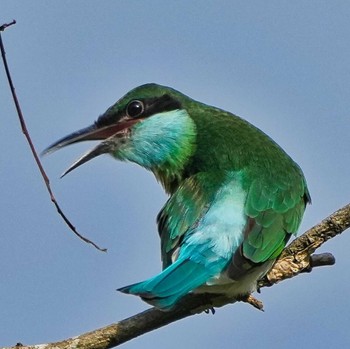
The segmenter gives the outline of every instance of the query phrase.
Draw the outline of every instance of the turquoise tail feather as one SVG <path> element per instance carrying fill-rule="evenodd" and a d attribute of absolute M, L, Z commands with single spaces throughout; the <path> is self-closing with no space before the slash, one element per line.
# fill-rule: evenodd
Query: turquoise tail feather
<path fill-rule="evenodd" d="M 203 264 L 195 262 L 189 259 L 181 258 L 167 268 L 160 274 L 145 281 L 127 286 L 117 290 L 124 293 L 136 295 L 140 296 L 145 301 L 152 305 L 164 310 L 168 310 L 172 308 L 180 298 L 184 296 L 192 290 L 204 284 L 207 280 L 213 276 L 213 270 Z"/>

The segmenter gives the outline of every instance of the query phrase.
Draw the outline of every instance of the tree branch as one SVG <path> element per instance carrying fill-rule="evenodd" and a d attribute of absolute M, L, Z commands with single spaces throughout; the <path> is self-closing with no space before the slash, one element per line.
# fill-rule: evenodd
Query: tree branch
<path fill-rule="evenodd" d="M 20 343 L 11 348 L 1 348 L 5 349 L 25 348 L 45 349 L 70 349 L 74 348 L 95 349 L 108 349 L 119 345 L 136 337 L 181 319 L 210 309 L 214 312 L 213 308 L 235 302 L 235 300 L 225 298 L 219 295 L 199 294 L 188 294 L 173 311 L 165 312 L 152 308 L 111 325 L 82 335 L 59 342 L 30 346 L 24 346 Z M 284 250 L 270 271 L 259 283 L 259 287 L 269 287 L 279 282 L 293 277 L 304 272 L 311 272 L 314 267 L 334 264 L 335 260 L 332 254 L 328 253 L 318 254 L 313 254 L 323 243 L 341 233 L 350 227 L 350 203 L 331 215 L 296 239 L 288 246 Z M 261 303 L 251 296 L 241 300 L 260 308 Z"/>

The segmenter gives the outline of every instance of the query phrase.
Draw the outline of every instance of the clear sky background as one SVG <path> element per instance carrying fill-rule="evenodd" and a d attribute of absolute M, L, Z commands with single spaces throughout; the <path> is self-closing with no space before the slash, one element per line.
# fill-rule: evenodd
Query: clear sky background
<path fill-rule="evenodd" d="M 350 198 L 350 1 L 344 1 L 81 1 L 28 1 L 0 0 L 0 24 L 15 19 L 19 23 L 2 34 L 13 78 L 32 138 L 39 151 L 64 135 L 88 125 L 130 89 L 148 82 L 156 82 L 173 87 L 198 100 L 228 110 L 245 118 L 262 129 L 280 144 L 301 166 L 307 178 L 313 202 L 307 209 L 301 230 L 305 230 L 348 202 Z M 59 203 L 80 231 L 108 250 L 107 254 L 101 253 L 77 239 L 67 228 L 52 206 L 20 128 L 2 67 L 0 67 L 0 220 L 0 346 L 41 343 L 60 340 L 98 328 L 145 310 L 148 306 L 138 298 L 115 292 L 116 288 L 145 279 L 160 271 L 160 255 L 155 216 L 167 198 L 151 174 L 135 165 L 117 162 L 106 156 L 97 158 L 60 180 L 59 176 L 77 157 L 94 145 L 85 143 L 62 150 L 43 160 Z M 204 314 L 180 321 L 124 344 L 125 349 L 144 348 L 343 348 L 350 347 L 349 315 L 350 273 L 350 231 L 324 245 L 321 251 L 333 252 L 337 260 L 336 266 L 320 268 L 264 291 L 258 296 L 265 304 L 264 314 L 245 304 L 229 306 L 218 310 L 214 316 Z"/>

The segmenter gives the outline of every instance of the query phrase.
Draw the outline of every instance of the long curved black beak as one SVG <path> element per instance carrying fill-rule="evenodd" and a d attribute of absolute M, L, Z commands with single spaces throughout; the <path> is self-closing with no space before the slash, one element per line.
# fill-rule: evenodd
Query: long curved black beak
<path fill-rule="evenodd" d="M 133 120 L 126 120 L 124 121 L 120 121 L 113 124 L 104 126 L 99 126 L 97 122 L 87 127 L 72 133 L 71 134 L 60 139 L 52 144 L 41 153 L 42 156 L 51 153 L 68 145 L 84 141 L 100 140 L 104 140 L 114 135 L 124 129 L 132 125 L 137 121 Z"/>
<path fill-rule="evenodd" d="M 99 140 L 103 140 L 103 142 L 98 145 L 93 149 L 88 152 L 75 162 L 63 173 L 61 177 L 65 176 L 69 172 L 88 161 L 102 154 L 110 152 L 112 147 L 116 146 L 115 138 L 116 134 L 133 125 L 138 120 L 118 120 L 117 122 L 107 125 L 101 125 L 97 122 L 92 125 L 82 129 L 62 138 L 51 145 L 42 152 L 41 155 L 49 154 L 66 146 L 72 144 L 84 141 Z"/>
<path fill-rule="evenodd" d="M 92 125 L 82 129 L 62 138 L 55 142 L 47 148 L 41 153 L 42 156 L 51 153 L 64 147 L 68 145 L 84 141 L 97 140 L 101 140 L 114 134 L 119 130 L 114 130 L 112 126 L 106 127 L 98 127 L 96 123 Z M 85 154 L 70 166 L 61 176 L 61 178 L 70 172 L 74 169 L 86 162 L 102 154 L 107 153 L 109 149 L 107 142 L 103 142 L 93 149 Z"/>
<path fill-rule="evenodd" d="M 92 135 L 97 132 L 97 126 L 94 124 L 90 126 L 70 134 L 60 139 L 52 144 L 44 150 L 42 151 L 41 155 L 43 156 L 51 153 L 68 145 L 83 141 L 92 140 L 96 139 L 97 140 L 102 138 L 96 138 Z"/>

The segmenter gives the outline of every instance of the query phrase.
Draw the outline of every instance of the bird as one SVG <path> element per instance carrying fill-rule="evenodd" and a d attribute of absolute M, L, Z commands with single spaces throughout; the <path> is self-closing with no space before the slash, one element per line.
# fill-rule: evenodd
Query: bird
<path fill-rule="evenodd" d="M 133 162 L 152 172 L 167 194 L 168 199 L 156 218 L 161 248 L 162 272 L 148 279 L 119 289 L 123 293 L 139 296 L 144 301 L 163 311 L 171 311 L 188 293 L 205 293 L 222 295 L 231 299 L 239 299 L 250 295 L 257 290 L 257 281 L 267 273 L 286 245 L 291 236 L 297 234 L 306 206 L 311 200 L 305 177 L 301 169 L 281 147 L 261 130 L 242 118 L 224 110 L 199 102 L 172 88 L 153 83 L 135 87 L 110 107 L 90 126 L 68 135 L 49 146 L 43 153 L 47 154 L 69 145 L 83 141 L 100 140 L 99 144 L 76 161 L 64 172 L 63 176 L 90 160 L 102 154 L 109 154 L 117 160 Z"/>

